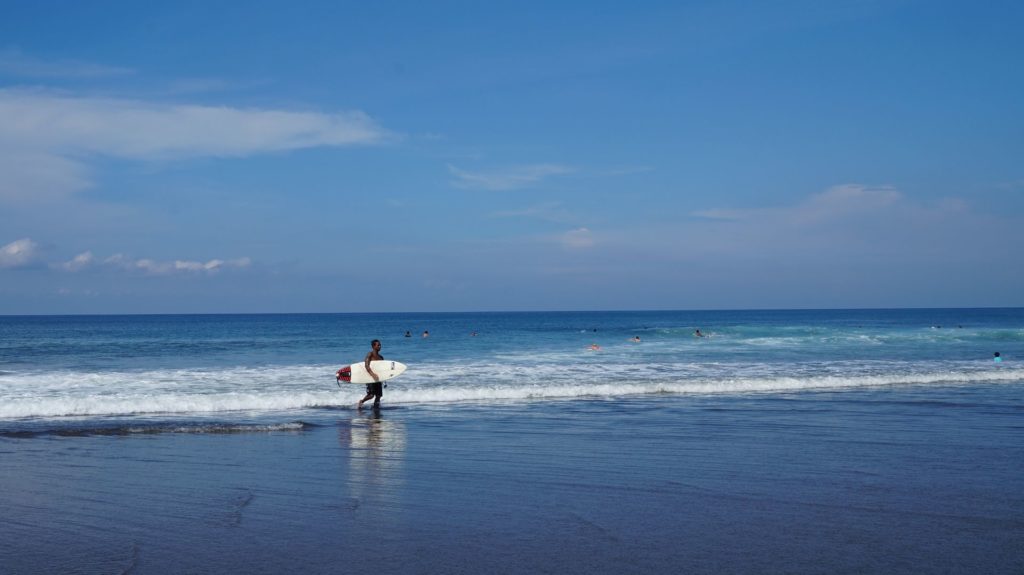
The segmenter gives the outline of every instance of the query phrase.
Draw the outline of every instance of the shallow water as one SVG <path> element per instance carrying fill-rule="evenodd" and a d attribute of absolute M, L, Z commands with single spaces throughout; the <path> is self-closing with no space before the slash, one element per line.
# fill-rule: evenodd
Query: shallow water
<path fill-rule="evenodd" d="M 375 411 L 335 410 L 298 429 L 194 433 L 175 430 L 151 434 L 1 437 L 0 556 L 11 573 L 208 573 L 349 572 L 371 567 L 380 573 L 491 572 L 606 573 L 836 572 L 1015 573 L 1024 568 L 1024 428 L 1024 385 L 992 385 L 986 401 L 958 386 L 749 395 L 742 398 L 715 396 L 645 397 L 488 405 L 393 407 Z"/>

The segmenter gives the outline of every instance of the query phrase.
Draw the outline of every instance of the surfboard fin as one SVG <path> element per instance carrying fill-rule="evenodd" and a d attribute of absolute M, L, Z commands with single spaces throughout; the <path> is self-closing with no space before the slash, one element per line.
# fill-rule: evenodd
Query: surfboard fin
<path fill-rule="evenodd" d="M 346 383 L 351 381 L 351 367 L 343 367 L 336 372 L 336 381 L 340 387 L 341 382 L 346 382 Z"/>

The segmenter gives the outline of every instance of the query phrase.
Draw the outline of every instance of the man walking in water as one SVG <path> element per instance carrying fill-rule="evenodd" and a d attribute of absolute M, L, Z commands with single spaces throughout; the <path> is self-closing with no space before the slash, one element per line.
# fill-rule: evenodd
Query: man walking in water
<path fill-rule="evenodd" d="M 382 346 L 380 340 L 374 339 L 371 343 L 371 350 L 366 356 L 364 363 L 366 370 L 375 381 L 366 385 L 367 394 L 357 403 L 357 408 L 361 408 L 364 402 L 374 397 L 373 408 L 379 408 L 381 399 L 383 392 L 383 385 L 376 373 L 372 369 L 370 365 L 371 361 L 384 360 L 383 356 L 379 353 Z"/>

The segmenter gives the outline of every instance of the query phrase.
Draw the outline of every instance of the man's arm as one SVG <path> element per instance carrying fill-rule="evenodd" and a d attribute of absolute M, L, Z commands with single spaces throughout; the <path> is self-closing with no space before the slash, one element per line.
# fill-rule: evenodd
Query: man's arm
<path fill-rule="evenodd" d="M 374 372 L 370 366 L 373 356 L 373 352 L 369 352 L 366 357 L 364 361 L 364 365 L 367 371 L 376 382 L 380 379 L 375 372 Z"/>

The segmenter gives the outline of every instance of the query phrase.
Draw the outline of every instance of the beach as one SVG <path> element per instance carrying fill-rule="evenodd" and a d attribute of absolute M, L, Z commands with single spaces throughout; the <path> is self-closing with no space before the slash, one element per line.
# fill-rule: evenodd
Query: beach
<path fill-rule="evenodd" d="M 1020 573 L 1024 568 L 1024 381 L 1020 376 L 1020 311 L 971 313 L 943 312 L 966 320 L 962 328 L 936 328 L 918 313 L 708 314 L 456 315 L 452 316 L 7 319 L 0 387 L 0 572 L 9 573 L 475 573 Z M 430 320 L 431 339 L 384 337 L 384 357 L 407 359 L 411 371 L 388 383 L 380 410 L 354 408 L 364 388 L 334 384 L 328 356 L 344 345 L 363 353 L 370 335 L 402 332 Z M 985 352 L 998 343 L 1007 359 L 996 368 Z M 711 338 L 694 338 L 691 325 L 699 321 Z M 317 339 L 326 322 L 333 336 Z M 602 351 L 586 349 L 596 339 Z"/>
<path fill-rule="evenodd" d="M 904 575 L 1024 575 L 1024 65 L 1024 1 L 548 2 L 185 2 L 0 0 L 0 575 Z"/>
<path fill-rule="evenodd" d="M 1006 403 L 964 404 L 957 389 L 927 390 L 930 400 L 906 409 L 924 390 L 906 388 L 885 401 L 854 391 L 822 395 L 759 395 L 742 399 L 698 398 L 599 400 L 492 406 L 444 410 L 394 408 L 377 411 L 342 409 L 298 430 L 163 431 L 158 433 L 54 435 L 0 439 L 4 467 L 0 479 L 0 552 L 6 573 L 347 573 L 369 569 L 381 573 L 827 573 L 958 572 L 1015 573 L 1024 568 L 1024 445 L 1021 441 L 1021 387 L 998 390 Z"/>

